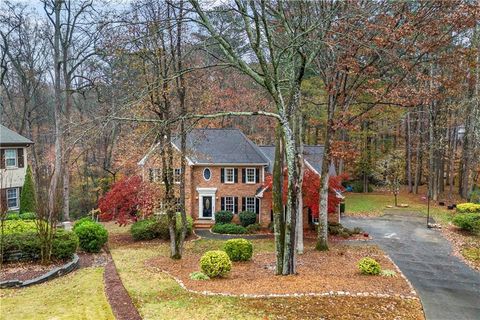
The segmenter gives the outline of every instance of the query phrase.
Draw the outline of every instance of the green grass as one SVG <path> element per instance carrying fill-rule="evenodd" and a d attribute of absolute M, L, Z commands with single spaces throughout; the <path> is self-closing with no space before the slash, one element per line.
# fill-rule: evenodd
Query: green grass
<path fill-rule="evenodd" d="M 113 320 L 114 317 L 104 292 L 103 281 L 103 268 L 86 268 L 45 283 L 21 289 L 8 289 L 0 290 L 0 295 L 1 299 L 0 306 L 1 309 L 0 314 L 2 319 L 15 319 L 19 320 L 28 319 L 33 319 L 37 320 L 46 319 L 66 319 L 73 320 L 80 319 Z"/>

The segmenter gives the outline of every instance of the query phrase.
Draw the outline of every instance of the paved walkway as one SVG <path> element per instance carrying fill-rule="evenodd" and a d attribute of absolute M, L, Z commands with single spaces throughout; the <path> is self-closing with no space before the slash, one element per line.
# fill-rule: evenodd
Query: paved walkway
<path fill-rule="evenodd" d="M 359 226 L 373 236 L 375 242 L 383 248 L 395 262 L 416 289 L 420 297 L 428 320 L 480 320 L 480 273 L 475 271 L 459 259 L 451 254 L 452 250 L 449 242 L 442 236 L 440 231 L 426 228 L 426 219 L 413 213 L 403 213 L 387 212 L 384 216 L 376 218 L 353 218 L 347 217 L 342 219 L 342 224 L 349 227 Z"/>
<path fill-rule="evenodd" d="M 236 235 L 222 234 L 217 234 L 213 233 L 208 229 L 195 229 L 195 234 L 200 237 L 208 239 L 221 240 L 226 240 L 239 238 L 250 239 L 260 239 L 273 238 L 273 235 L 263 234 L 240 234 Z"/>

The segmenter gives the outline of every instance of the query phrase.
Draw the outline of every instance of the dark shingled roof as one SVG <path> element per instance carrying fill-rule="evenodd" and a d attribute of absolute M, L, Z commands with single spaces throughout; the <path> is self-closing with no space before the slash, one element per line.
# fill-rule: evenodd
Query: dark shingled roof
<path fill-rule="evenodd" d="M 30 140 L 13 131 L 2 125 L 0 125 L 0 145 L 29 145 L 34 143 Z"/>
<path fill-rule="evenodd" d="M 211 129 L 195 129 L 187 134 L 187 157 L 195 164 L 268 164 L 268 160 L 255 144 L 249 139 L 238 129 Z M 178 136 L 173 142 L 176 148 L 180 149 L 180 139 Z"/>
<path fill-rule="evenodd" d="M 304 145 L 304 160 L 310 165 L 319 173 L 321 172 L 321 168 L 323 159 L 324 147 L 323 145 Z M 259 148 L 268 159 L 269 163 L 267 170 L 269 173 L 273 172 L 273 166 L 275 155 L 275 146 L 259 146 Z"/>

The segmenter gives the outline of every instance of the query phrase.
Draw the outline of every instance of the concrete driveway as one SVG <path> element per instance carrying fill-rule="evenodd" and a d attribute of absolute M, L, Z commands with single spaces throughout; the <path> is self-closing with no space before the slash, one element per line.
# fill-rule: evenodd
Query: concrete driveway
<path fill-rule="evenodd" d="M 451 253 L 451 247 L 448 241 L 442 236 L 440 231 L 426 228 L 425 218 L 421 217 L 414 213 L 397 213 L 392 211 L 379 218 L 353 218 L 347 217 L 342 219 L 342 224 L 349 227 L 358 226 L 370 233 L 376 243 L 388 253 L 416 289 L 421 299 L 427 320 L 480 320 L 480 273 L 473 270 Z"/>

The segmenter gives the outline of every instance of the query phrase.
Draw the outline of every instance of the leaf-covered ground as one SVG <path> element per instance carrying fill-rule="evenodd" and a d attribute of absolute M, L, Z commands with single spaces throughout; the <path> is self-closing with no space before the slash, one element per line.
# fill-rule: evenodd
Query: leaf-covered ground
<path fill-rule="evenodd" d="M 87 320 L 91 319 L 106 320 L 113 320 L 114 317 L 104 292 L 103 277 L 103 272 L 104 268 L 84 268 L 64 276 L 45 283 L 25 288 L 17 289 L 8 289 L 0 290 L 0 318 L 21 320 L 28 319 L 40 320 L 45 319 Z"/>

